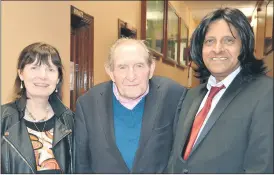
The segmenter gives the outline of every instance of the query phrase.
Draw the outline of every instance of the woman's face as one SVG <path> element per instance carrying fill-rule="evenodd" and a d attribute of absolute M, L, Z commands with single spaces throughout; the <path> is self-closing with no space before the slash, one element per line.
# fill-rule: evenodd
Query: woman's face
<path fill-rule="evenodd" d="M 23 81 L 26 89 L 27 97 L 32 98 L 38 97 L 41 98 L 48 98 L 54 91 L 59 81 L 58 69 L 52 62 L 50 58 L 49 59 L 49 65 L 43 64 L 37 64 L 37 60 L 30 64 L 25 65 L 24 69 L 22 71 L 18 69 L 19 78 L 20 76 L 21 81 Z"/>

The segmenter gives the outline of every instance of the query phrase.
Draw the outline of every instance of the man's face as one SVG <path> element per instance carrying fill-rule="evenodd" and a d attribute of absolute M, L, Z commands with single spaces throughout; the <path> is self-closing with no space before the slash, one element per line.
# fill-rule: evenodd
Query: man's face
<path fill-rule="evenodd" d="M 148 87 L 149 80 L 152 76 L 154 71 L 155 65 L 154 60 L 151 65 L 148 65 L 147 60 L 147 56 L 148 54 L 143 47 L 143 46 L 133 41 L 127 41 L 117 46 L 113 54 L 113 70 L 107 70 L 108 73 L 112 80 L 116 85 L 118 89 L 119 93 L 123 98 L 130 99 L 136 99 L 145 93 Z"/>
<path fill-rule="evenodd" d="M 202 52 L 202 56 L 206 67 L 217 80 L 218 82 L 221 81 L 236 69 L 239 67 L 240 63 L 238 59 L 240 52 L 242 43 L 239 36 L 237 31 L 234 26 L 230 25 L 230 29 L 227 22 L 222 19 L 213 22 L 210 24 L 204 40 Z"/>

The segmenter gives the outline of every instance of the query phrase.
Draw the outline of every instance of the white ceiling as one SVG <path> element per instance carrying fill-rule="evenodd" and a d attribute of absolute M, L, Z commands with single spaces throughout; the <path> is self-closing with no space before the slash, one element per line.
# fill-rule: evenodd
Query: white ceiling
<path fill-rule="evenodd" d="M 243 12 L 247 17 L 250 17 L 252 14 L 256 6 L 257 2 L 258 1 L 247 1 L 249 0 L 243 1 L 223 1 L 219 0 L 221 1 L 184 1 L 184 3 L 188 6 L 192 13 L 195 20 L 200 20 L 207 14 L 216 9 L 223 7 L 228 7 L 237 8 Z"/>

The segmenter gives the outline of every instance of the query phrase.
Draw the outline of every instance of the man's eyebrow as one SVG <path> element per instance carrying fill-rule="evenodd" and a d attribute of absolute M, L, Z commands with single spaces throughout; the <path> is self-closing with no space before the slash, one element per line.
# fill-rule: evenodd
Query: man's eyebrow
<path fill-rule="evenodd" d="M 225 36 L 223 37 L 231 37 L 235 38 L 231 35 L 227 35 Z"/>
<path fill-rule="evenodd" d="M 212 38 L 216 39 L 215 38 L 217 37 L 213 36 L 205 36 L 205 39 Z M 232 35 L 226 35 L 221 38 L 229 37 L 233 37 L 234 38 Z"/>
<path fill-rule="evenodd" d="M 126 64 L 119 64 L 116 66 L 126 66 Z"/>

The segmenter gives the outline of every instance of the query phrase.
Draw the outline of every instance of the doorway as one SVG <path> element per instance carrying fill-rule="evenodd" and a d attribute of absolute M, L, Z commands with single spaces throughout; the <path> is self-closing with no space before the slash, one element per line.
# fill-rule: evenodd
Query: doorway
<path fill-rule="evenodd" d="M 76 106 L 76 102 L 77 98 L 89 90 L 93 86 L 94 74 L 93 70 L 94 60 L 94 19 L 93 17 L 78 9 L 71 5 L 71 38 L 70 49 L 71 53 L 70 62 L 70 109 L 75 112 Z"/>

